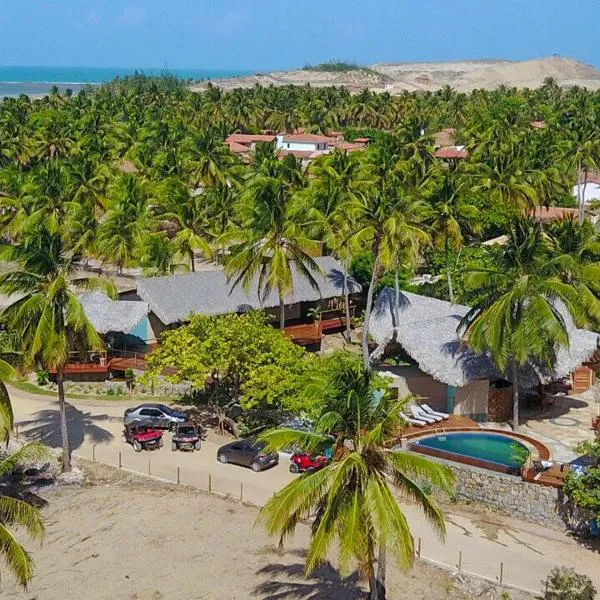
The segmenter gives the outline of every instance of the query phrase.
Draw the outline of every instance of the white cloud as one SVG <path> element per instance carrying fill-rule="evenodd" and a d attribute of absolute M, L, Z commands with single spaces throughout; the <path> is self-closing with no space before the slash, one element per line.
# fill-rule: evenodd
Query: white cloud
<path fill-rule="evenodd" d="M 121 14 L 117 18 L 117 23 L 124 26 L 136 26 L 140 25 L 144 23 L 146 19 L 146 12 L 145 8 L 141 7 L 131 6 L 127 6 L 123 8 Z"/>

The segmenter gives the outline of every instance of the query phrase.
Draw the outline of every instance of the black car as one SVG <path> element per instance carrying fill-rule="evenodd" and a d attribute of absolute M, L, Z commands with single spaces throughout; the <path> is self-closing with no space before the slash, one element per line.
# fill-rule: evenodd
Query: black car
<path fill-rule="evenodd" d="M 173 429 L 176 424 L 185 422 L 188 416 L 183 412 L 171 408 L 163 404 L 151 403 L 146 403 L 133 408 L 125 409 L 123 421 L 125 425 L 134 421 L 146 424 L 155 428 L 166 429 Z"/>
<path fill-rule="evenodd" d="M 279 461 L 279 455 L 276 453 L 265 454 L 263 451 L 265 447 L 264 443 L 258 442 L 252 438 L 238 440 L 225 445 L 219 448 L 217 452 L 217 460 L 223 464 L 232 463 L 252 468 L 253 471 L 258 472 L 270 467 L 275 466 Z"/>

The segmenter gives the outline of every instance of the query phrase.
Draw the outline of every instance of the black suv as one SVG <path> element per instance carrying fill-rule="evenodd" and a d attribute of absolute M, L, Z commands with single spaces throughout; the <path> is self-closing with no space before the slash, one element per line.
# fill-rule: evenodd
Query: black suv
<path fill-rule="evenodd" d="M 223 464 L 232 463 L 252 468 L 253 471 L 258 472 L 270 467 L 277 465 L 279 461 L 279 455 L 276 453 L 265 454 L 263 451 L 265 447 L 265 443 L 257 442 L 255 438 L 248 438 L 235 441 L 219 448 L 217 452 L 217 460 Z"/>

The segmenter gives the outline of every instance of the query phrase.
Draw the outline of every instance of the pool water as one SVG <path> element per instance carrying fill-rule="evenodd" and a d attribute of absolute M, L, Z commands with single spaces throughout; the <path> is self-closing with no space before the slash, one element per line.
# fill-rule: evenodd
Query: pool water
<path fill-rule="evenodd" d="M 521 468 L 527 449 L 523 444 L 507 436 L 497 434 L 480 432 L 458 432 L 431 436 L 420 439 L 412 444 L 420 447 L 443 451 L 447 453 L 473 458 L 506 466 L 512 468 Z"/>

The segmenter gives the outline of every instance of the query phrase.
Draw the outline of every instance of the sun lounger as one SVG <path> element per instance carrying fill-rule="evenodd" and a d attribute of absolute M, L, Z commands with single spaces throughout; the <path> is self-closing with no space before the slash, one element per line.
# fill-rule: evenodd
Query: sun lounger
<path fill-rule="evenodd" d="M 423 426 L 427 424 L 427 422 L 423 420 L 411 418 L 404 414 L 405 413 L 400 413 L 401 417 L 409 423 L 409 424 L 417 426 Z"/>
<path fill-rule="evenodd" d="M 425 404 L 421 404 L 420 407 L 425 413 L 432 416 L 433 417 L 439 417 L 442 419 L 448 419 L 449 415 L 445 413 L 438 411 L 433 410 L 429 405 Z"/>
<path fill-rule="evenodd" d="M 412 405 L 409 408 L 414 418 L 424 421 L 429 424 L 437 422 L 439 418 L 428 415 L 423 411 L 419 410 L 418 406 Z"/>

